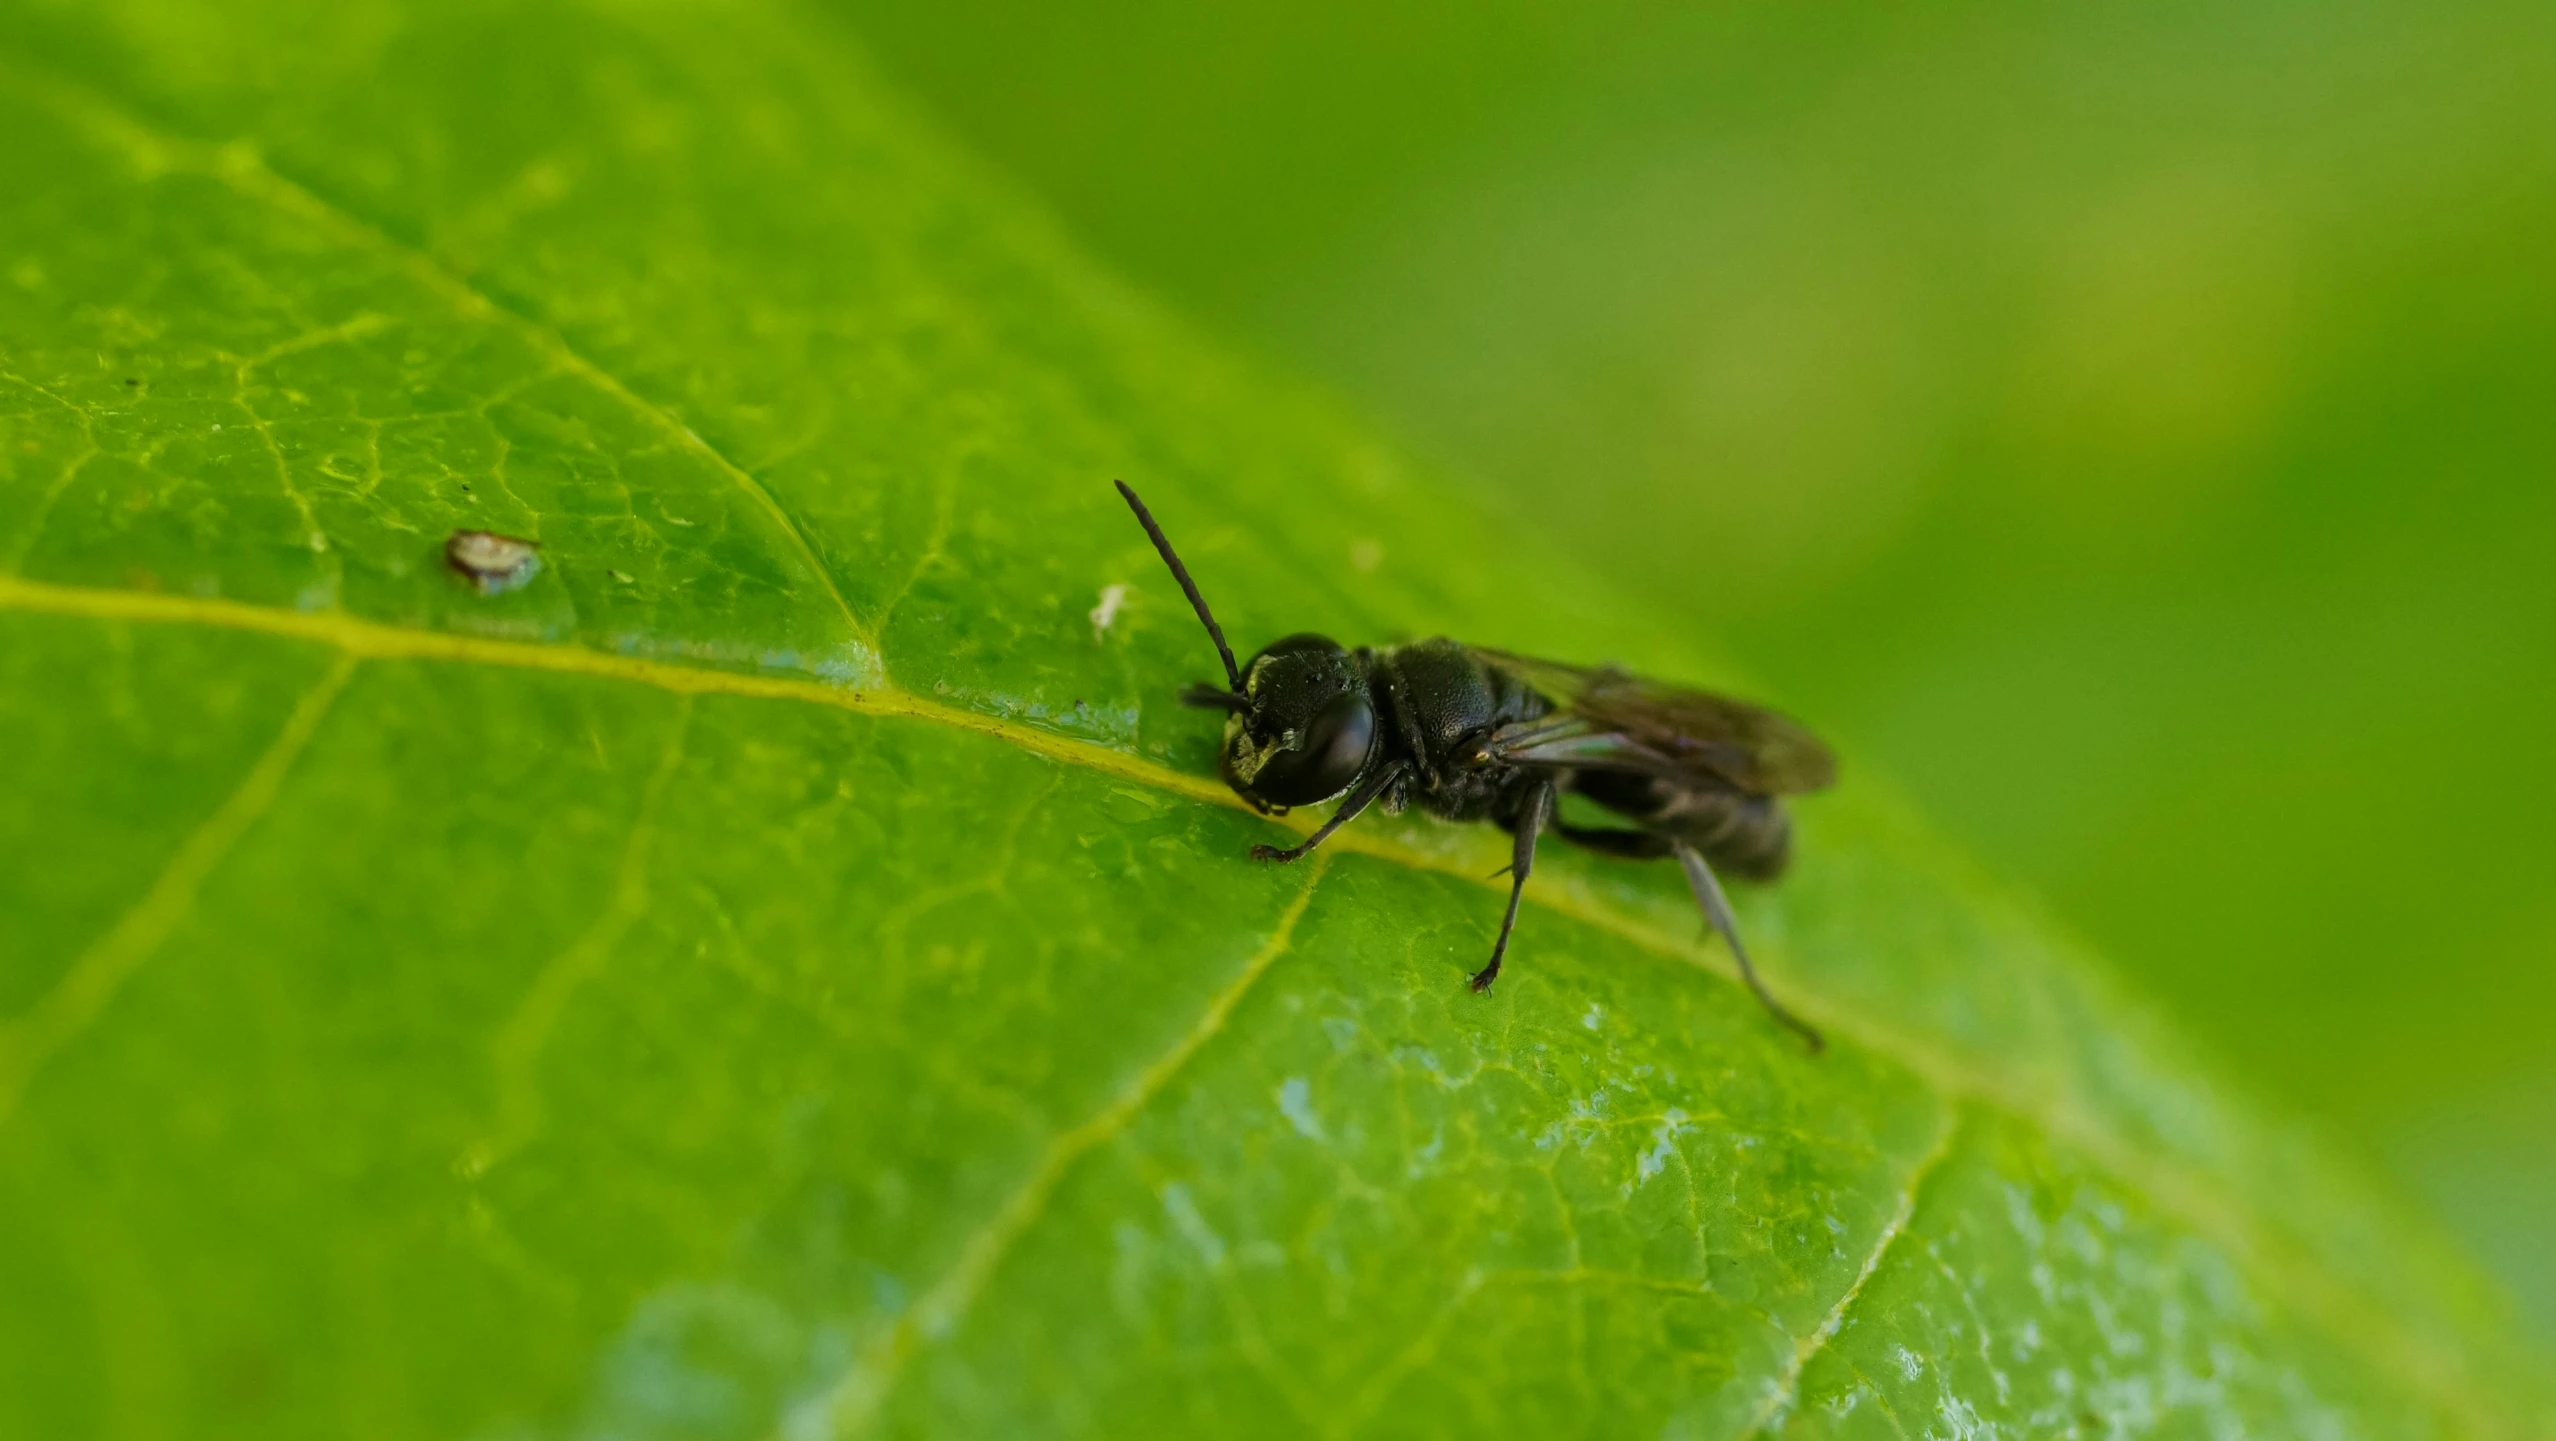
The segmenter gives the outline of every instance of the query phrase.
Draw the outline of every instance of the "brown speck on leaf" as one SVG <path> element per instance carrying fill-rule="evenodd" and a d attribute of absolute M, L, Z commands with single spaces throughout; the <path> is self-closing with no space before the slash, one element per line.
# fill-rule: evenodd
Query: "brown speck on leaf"
<path fill-rule="evenodd" d="M 449 538 L 443 551 L 452 570 L 472 581 L 483 595 L 497 595 L 527 583 L 539 570 L 538 542 L 478 530 L 457 530 Z"/>

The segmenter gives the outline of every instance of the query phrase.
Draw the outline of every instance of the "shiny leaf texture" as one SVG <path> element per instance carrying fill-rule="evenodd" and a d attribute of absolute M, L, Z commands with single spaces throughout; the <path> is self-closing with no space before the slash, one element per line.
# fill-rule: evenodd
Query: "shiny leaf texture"
<path fill-rule="evenodd" d="M 2068 1435 L 2525 1436 L 2545 1399 L 2495 1297 L 2413 1223 L 2215 1085 L 2052 927 L 1929 838 L 1868 774 L 1803 807 L 1797 874 L 1739 902 L 1775 983 L 1834 1038 L 1813 1060 L 1755 1010 L 1666 870 L 1552 855 L 1496 993 L 1465 990 L 1498 915 L 1497 838 L 1415 819 L 1365 823 L 1295 869 L 1243 859 L 1279 831 L 1214 782 L 1209 722 L 1169 700 L 1213 658 L 1107 481 L 1142 485 L 1245 646 L 1308 627 L 1358 641 L 1437 633 L 1735 685 L 1672 621 L 1645 620 L 1289 383 L 1234 361 L 1108 278 L 893 101 L 826 19 L 781 5 L 17 5 L 0 24 L 0 1153 L 0 1432 L 11 1436 Z M 538 540 L 530 581 L 487 595 L 443 567 L 456 528 Z"/>

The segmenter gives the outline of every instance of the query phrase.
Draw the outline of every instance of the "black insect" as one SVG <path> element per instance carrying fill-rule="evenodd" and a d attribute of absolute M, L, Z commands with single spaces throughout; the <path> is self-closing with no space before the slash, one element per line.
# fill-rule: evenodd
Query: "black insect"
<path fill-rule="evenodd" d="M 1477 993 L 1498 977 L 1542 831 L 1608 856 L 1677 859 L 1707 920 L 1729 945 L 1745 981 L 1773 1017 L 1820 1050 L 1820 1034 L 1778 1003 L 1755 975 L 1714 868 L 1756 880 L 1774 879 L 1789 860 L 1790 821 L 1777 798 L 1831 785 L 1836 765 L 1829 750 L 1797 723 L 1775 712 L 1703 692 L 1652 682 L 1616 669 L 1575 667 L 1436 638 L 1396 646 L 1348 648 L 1309 632 L 1283 637 L 1240 666 L 1198 589 L 1141 499 L 1122 481 L 1119 488 L 1214 641 L 1230 684 L 1193 684 L 1180 694 L 1185 703 L 1228 713 L 1219 760 L 1224 781 L 1263 814 L 1346 796 L 1335 813 L 1297 847 L 1254 846 L 1258 860 L 1296 861 L 1376 802 L 1395 813 L 1412 804 L 1446 820 L 1492 822 L 1514 835 L 1511 894 L 1489 962 L 1471 980 Z M 1630 824 L 1586 827 L 1562 822 L 1557 802 L 1564 791 L 1580 795 Z"/>

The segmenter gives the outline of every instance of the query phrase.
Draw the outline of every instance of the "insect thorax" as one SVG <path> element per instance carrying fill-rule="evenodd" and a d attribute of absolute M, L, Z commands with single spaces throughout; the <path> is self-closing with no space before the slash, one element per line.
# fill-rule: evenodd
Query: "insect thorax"
<path fill-rule="evenodd" d="M 1513 779 L 1506 774 L 1469 768 L 1461 762 L 1476 740 L 1498 726 L 1542 716 L 1554 709 L 1549 700 L 1455 641 L 1435 638 L 1368 652 L 1368 667 L 1389 736 L 1417 773 L 1417 783 L 1400 799 L 1417 802 L 1432 813 L 1458 820 L 1481 819 L 1497 811 Z"/>

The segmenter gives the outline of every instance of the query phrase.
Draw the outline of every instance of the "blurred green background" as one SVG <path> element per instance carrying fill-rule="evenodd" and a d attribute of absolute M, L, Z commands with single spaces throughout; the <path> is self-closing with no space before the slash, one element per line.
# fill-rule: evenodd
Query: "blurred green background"
<path fill-rule="evenodd" d="M 1102 256 L 1226 333 L 1326 382 L 1412 445 L 1727 645 L 1775 693 L 2095 941 L 2244 1077 L 2365 1154 L 2449 1220 L 2546 1323 L 2556 1315 L 2556 374 L 2556 7 L 2519 3 L 2129 3 L 1806 7 L 1414 0 L 1223 3 L 836 0 L 894 78 L 1050 204 Z"/>

